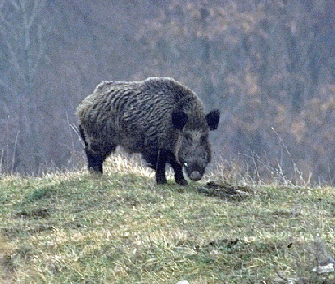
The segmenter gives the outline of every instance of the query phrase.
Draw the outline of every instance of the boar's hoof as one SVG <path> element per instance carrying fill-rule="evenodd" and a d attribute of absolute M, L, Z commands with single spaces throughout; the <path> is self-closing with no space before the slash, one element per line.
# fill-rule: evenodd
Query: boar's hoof
<path fill-rule="evenodd" d="M 176 183 L 183 186 L 187 186 L 188 184 L 188 182 L 184 179 L 179 179 L 181 180 L 176 180 Z"/>
<path fill-rule="evenodd" d="M 166 178 L 157 178 L 156 181 L 157 185 L 162 185 L 167 184 L 167 182 Z"/>
<path fill-rule="evenodd" d="M 201 178 L 201 176 L 199 172 L 195 171 L 194 172 L 193 171 L 189 177 L 191 180 L 196 181 L 200 180 Z"/>

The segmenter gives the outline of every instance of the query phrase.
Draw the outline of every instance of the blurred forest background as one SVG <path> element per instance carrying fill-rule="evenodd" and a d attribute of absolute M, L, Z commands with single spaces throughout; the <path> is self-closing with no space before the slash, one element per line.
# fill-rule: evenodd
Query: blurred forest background
<path fill-rule="evenodd" d="M 335 13 L 335 2 L 331 0 L 141 0 L 109 1 L 105 0 L 69 1 L 39 0 L 0 0 L 0 172 L 40 173 L 47 168 L 67 168 L 78 166 L 78 160 L 82 155 L 82 146 L 73 128 L 76 124 L 75 109 L 79 102 L 92 91 L 101 80 L 142 80 L 150 76 L 170 76 L 190 87 L 202 98 L 208 109 L 220 107 L 222 115 L 220 129 L 212 134 L 216 155 L 228 160 L 242 163 L 255 175 L 267 174 L 271 176 L 279 173 L 295 180 L 311 178 L 315 182 L 334 184 L 335 176 Z"/>

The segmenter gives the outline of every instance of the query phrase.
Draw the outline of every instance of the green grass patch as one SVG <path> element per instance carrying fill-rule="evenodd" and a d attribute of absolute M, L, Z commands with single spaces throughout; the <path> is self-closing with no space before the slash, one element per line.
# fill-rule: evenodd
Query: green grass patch
<path fill-rule="evenodd" d="M 96 176 L 81 172 L 47 175 L 43 177 L 27 177 L 13 176 L 3 177 L 0 182 L 0 282 L 9 283 L 176 283 L 181 280 L 187 280 L 191 283 L 286 283 L 291 280 L 295 283 L 332 283 L 333 272 L 319 274 L 311 270 L 323 259 L 334 255 L 335 201 L 334 189 L 329 187 L 312 188 L 267 186 L 250 186 L 243 198 L 234 199 L 224 195 L 210 196 L 199 190 L 206 182 L 194 183 L 187 187 L 178 186 L 171 180 L 166 186 L 156 186 L 152 174 L 142 169 L 135 171 L 109 169 L 104 176 Z"/>

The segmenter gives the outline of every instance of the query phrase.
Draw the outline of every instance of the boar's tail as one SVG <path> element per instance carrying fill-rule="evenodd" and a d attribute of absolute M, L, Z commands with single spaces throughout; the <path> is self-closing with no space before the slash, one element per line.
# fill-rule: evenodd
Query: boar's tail
<path fill-rule="evenodd" d="M 82 139 L 85 145 L 85 148 L 87 148 L 88 144 L 86 140 L 85 134 L 84 130 L 80 124 L 79 127 L 79 132 Z"/>

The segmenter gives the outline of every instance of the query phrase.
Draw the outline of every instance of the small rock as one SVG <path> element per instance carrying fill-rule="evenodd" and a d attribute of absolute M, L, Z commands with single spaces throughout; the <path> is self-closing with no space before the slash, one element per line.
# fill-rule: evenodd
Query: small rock
<path fill-rule="evenodd" d="M 183 281 L 180 281 L 176 284 L 188 284 L 190 283 L 186 280 L 181 280 Z"/>

